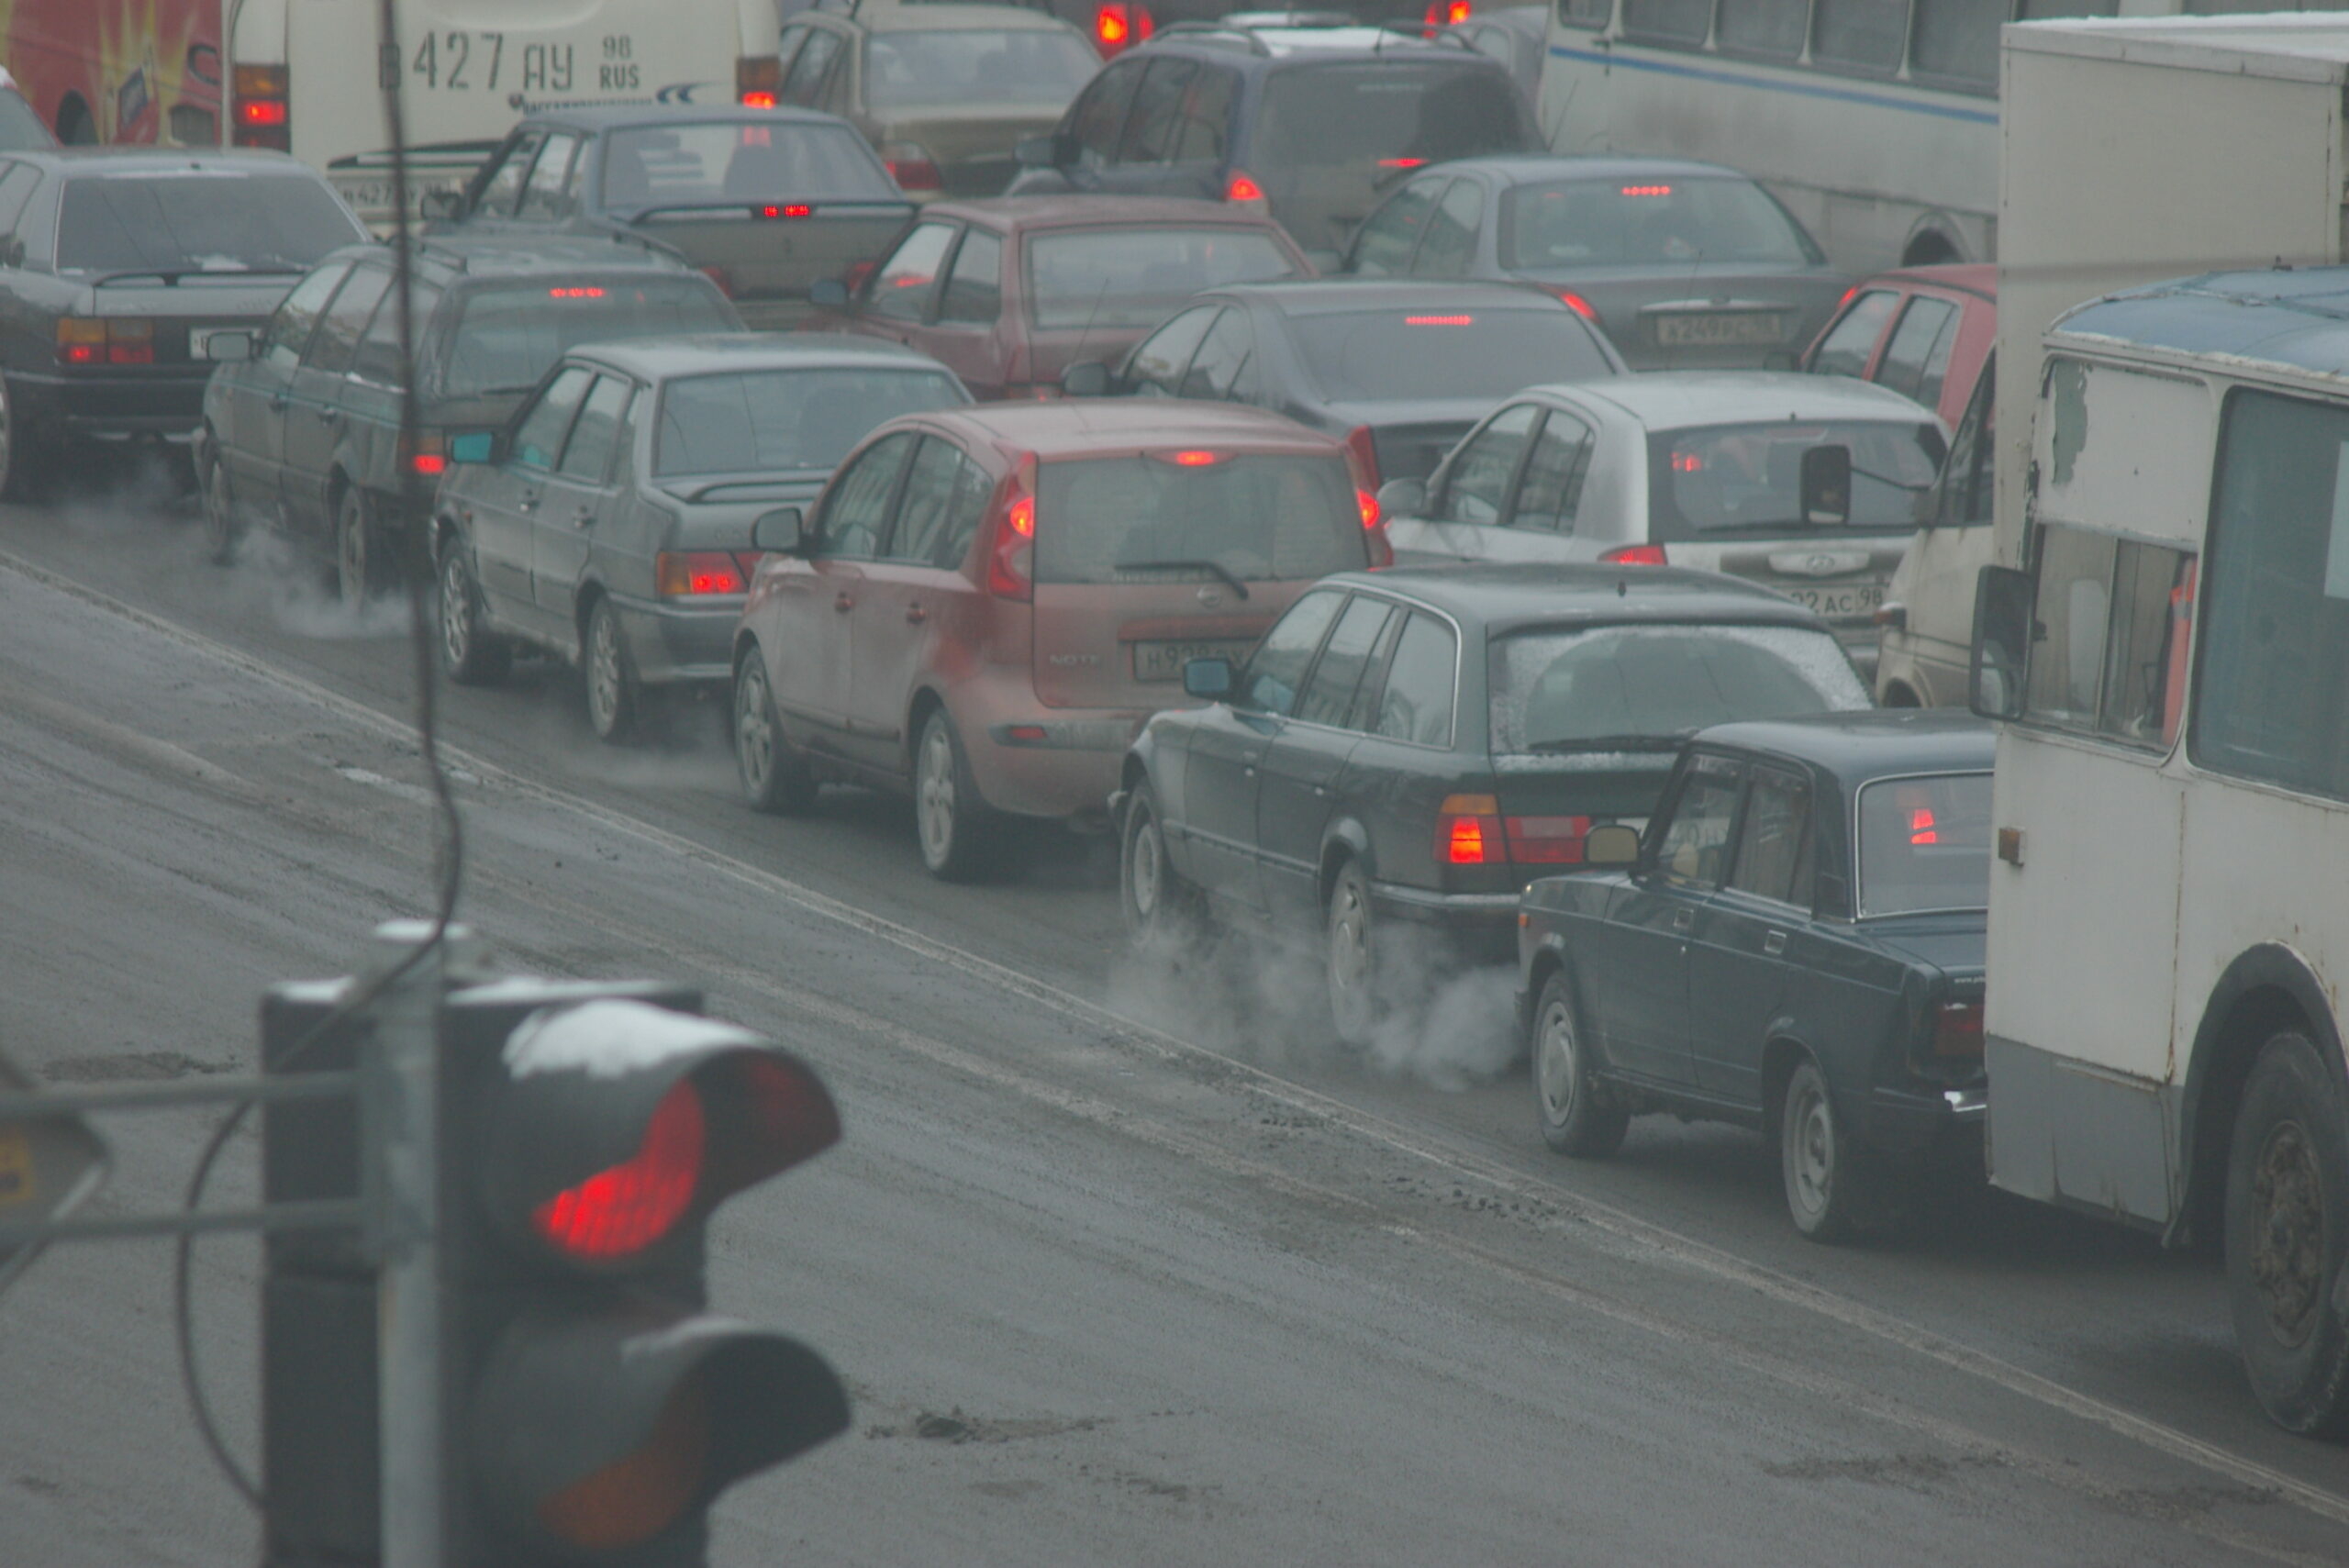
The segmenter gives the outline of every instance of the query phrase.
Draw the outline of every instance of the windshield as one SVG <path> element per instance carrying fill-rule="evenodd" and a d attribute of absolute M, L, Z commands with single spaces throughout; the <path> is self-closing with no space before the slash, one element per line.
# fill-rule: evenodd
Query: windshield
<path fill-rule="evenodd" d="M 1801 455 L 1812 447 L 1840 443 L 1850 451 L 1852 472 L 1850 512 L 1844 529 L 1906 532 L 1915 527 L 1918 498 L 1931 489 L 1945 449 L 1939 427 L 1911 420 L 1783 422 L 1713 426 L 1654 433 L 1650 436 L 1651 539 L 1657 542 L 1689 541 L 1709 533 L 1747 530 L 1783 535 L 1814 531 L 1803 519 L 1800 490 Z"/>
<path fill-rule="evenodd" d="M 1595 750 L 1638 751 L 1641 737 L 1666 749 L 1689 733 L 1715 723 L 1868 708 L 1873 702 L 1832 634 L 1805 628 L 1684 625 L 1529 630 L 1498 639 L 1493 652 L 1492 736 L 1495 754 L 1526 754 L 1605 742 Z"/>
<path fill-rule="evenodd" d="M 1048 233 L 1032 238 L 1028 246 L 1031 315 L 1038 328 L 1147 328 L 1156 325 L 1196 292 L 1226 284 L 1295 276 L 1292 261 L 1265 230 L 1230 227 L 1191 228 L 1150 227 Z"/>
<path fill-rule="evenodd" d="M 1251 167 L 1262 169 L 1373 165 L 1397 168 L 1498 152 L 1541 150 L 1508 75 L 1490 67 L 1397 61 L 1319 65 L 1275 72 L 1265 86 Z"/>
<path fill-rule="evenodd" d="M 1099 68 L 1100 59 L 1082 39 L 1059 30 L 957 29 L 873 35 L 867 45 L 865 90 L 869 107 L 878 112 L 944 106 L 1016 104 L 1051 110 L 1063 106 Z"/>
<path fill-rule="evenodd" d="M 1462 309 L 1431 294 L 1432 305 L 1422 312 L 1393 308 L 1292 317 L 1291 332 L 1313 377 L 1331 400 L 1340 402 L 1476 397 L 1497 399 L 1532 384 L 1607 376 L 1615 371 L 1591 328 L 1565 307 Z"/>
<path fill-rule="evenodd" d="M 306 270 L 329 251 L 369 237 L 339 199 L 314 175 L 189 171 L 131 176 L 87 174 L 70 180 L 61 207 L 57 263 L 59 270 L 114 272 L 145 270 Z"/>
<path fill-rule="evenodd" d="M 1742 178 L 1673 178 L 1669 180 L 1585 180 L 1515 187 L 1503 197 L 1499 238 L 1504 267 L 1534 271 L 1575 267 L 1622 267 L 1702 262 L 1799 265 L 1817 264 L 1823 259 L 1777 203 L 1758 186 Z"/>
<path fill-rule="evenodd" d="M 1987 909 L 1990 861 L 1992 777 L 1987 773 L 1877 780 L 1862 787 L 1857 799 L 1859 913 L 1864 917 L 1948 910 Z"/>
<path fill-rule="evenodd" d="M 594 284 L 519 284 L 484 288 L 463 297 L 449 334 L 439 395 L 455 396 L 529 391 L 561 354 L 578 344 L 662 335 L 736 330 L 740 322 L 710 284 L 695 276 Z"/>
<path fill-rule="evenodd" d="M 863 140 L 845 126 L 778 121 L 773 124 L 718 123 L 635 128 L 615 131 L 607 138 L 601 184 L 601 204 L 612 212 L 810 199 L 899 199 L 900 194 Z"/>
<path fill-rule="evenodd" d="M 1036 515 L 1035 580 L 1041 584 L 1105 584 L 1310 579 L 1367 565 L 1368 552 L 1359 502 L 1341 456 L 1171 453 L 1048 462 L 1041 466 Z"/>
<path fill-rule="evenodd" d="M 831 469 L 873 428 L 897 415 L 964 404 L 969 398 L 952 377 L 935 371 L 842 369 L 771 370 L 692 376 L 669 383 L 662 395 L 653 471 L 661 478 L 759 471 Z"/>

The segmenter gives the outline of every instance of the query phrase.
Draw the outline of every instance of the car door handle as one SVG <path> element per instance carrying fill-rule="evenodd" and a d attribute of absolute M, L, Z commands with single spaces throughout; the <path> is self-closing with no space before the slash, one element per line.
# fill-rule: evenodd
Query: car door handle
<path fill-rule="evenodd" d="M 573 518 L 575 527 L 584 528 L 592 524 L 596 519 L 596 513 L 592 505 L 583 504 L 576 508 Z"/>
<path fill-rule="evenodd" d="M 1765 954 L 1775 956 L 1784 953 L 1787 940 L 1787 933 L 1784 931 L 1772 930 L 1765 933 L 1763 945 Z"/>
<path fill-rule="evenodd" d="M 925 607 L 918 602 L 908 605 L 904 617 L 910 623 L 918 624 L 927 621 L 928 613 Z"/>
<path fill-rule="evenodd" d="M 1673 929 L 1677 932 L 1687 933 L 1693 927 L 1694 910 L 1682 906 L 1674 911 L 1672 919 Z"/>
<path fill-rule="evenodd" d="M 525 513 L 536 512 L 540 505 L 540 496 L 534 494 L 524 494 L 518 502 L 518 509 Z"/>
<path fill-rule="evenodd" d="M 837 612 L 844 613 L 852 609 L 855 601 L 852 595 L 845 592 L 836 593 L 833 606 Z"/>
<path fill-rule="evenodd" d="M 273 411 L 283 412 L 289 405 L 291 396 L 287 394 L 281 392 L 272 395 L 268 401 Z"/>
<path fill-rule="evenodd" d="M 328 406 L 317 409 L 317 416 L 321 423 L 330 426 L 340 423 L 343 417 L 343 412 L 338 407 Z"/>

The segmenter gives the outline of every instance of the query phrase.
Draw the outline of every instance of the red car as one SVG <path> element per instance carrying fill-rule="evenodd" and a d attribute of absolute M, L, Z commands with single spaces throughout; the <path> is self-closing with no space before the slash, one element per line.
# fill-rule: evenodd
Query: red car
<path fill-rule="evenodd" d="M 981 400 L 1056 395 L 1061 373 L 1078 360 L 1113 362 L 1199 290 L 1232 284 L 1314 275 L 1312 267 L 1284 229 L 1268 217 L 1226 204 L 1184 199 L 1117 198 L 1084 195 L 932 203 L 874 267 L 812 289 L 810 300 L 831 314 L 807 325 L 879 336 L 909 345 L 950 365 Z"/>
<path fill-rule="evenodd" d="M 1935 410 L 1950 428 L 1958 425 L 1995 340 L 1997 266 L 1991 263 L 1954 263 L 1890 271 L 1870 278 L 1853 290 L 1805 354 L 1799 368 L 1814 373 L 1852 375 L 1885 385 Z"/>
<path fill-rule="evenodd" d="M 985 406 L 905 416 L 882 426 L 840 467 L 804 522 L 793 507 L 763 515 L 753 538 L 763 551 L 735 639 L 734 745 L 745 796 L 763 811 L 806 812 L 827 778 L 912 793 L 924 863 L 942 879 L 975 876 L 996 860 L 1002 817 L 1103 822 L 1125 751 L 1153 711 L 1185 704 L 1184 664 L 1201 655 L 1238 659 L 1316 579 L 1392 561 L 1365 481 L 1343 443 L 1276 415 L 1241 406 L 1157 399 Z"/>

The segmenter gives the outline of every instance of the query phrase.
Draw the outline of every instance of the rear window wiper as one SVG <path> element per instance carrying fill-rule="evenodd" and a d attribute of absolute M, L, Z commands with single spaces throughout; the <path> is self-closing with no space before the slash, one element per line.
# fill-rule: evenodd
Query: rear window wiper
<path fill-rule="evenodd" d="M 1231 587 L 1240 599 L 1246 600 L 1251 596 L 1246 584 L 1221 563 L 1209 559 L 1182 559 L 1134 562 L 1123 562 L 1116 563 L 1115 570 L 1130 571 L 1189 569 L 1208 572 Z"/>
<path fill-rule="evenodd" d="M 1630 733 L 1582 738 L 1564 738 L 1527 742 L 1523 749 L 1530 753 L 1593 752 L 1676 751 L 1694 730 L 1686 729 L 1668 733 Z"/>

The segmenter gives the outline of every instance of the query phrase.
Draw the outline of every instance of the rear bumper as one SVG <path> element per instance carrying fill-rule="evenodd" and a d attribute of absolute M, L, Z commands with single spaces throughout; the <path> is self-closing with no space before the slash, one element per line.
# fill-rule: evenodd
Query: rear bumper
<path fill-rule="evenodd" d="M 1476 964 L 1515 964 L 1517 958 L 1518 914 L 1521 896 L 1516 892 L 1486 894 L 1448 894 L 1375 881 L 1371 888 L 1374 910 L 1380 917 L 1431 927 L 1444 934 L 1465 961 Z"/>
<path fill-rule="evenodd" d="M 1124 756 L 1151 713 L 1141 710 L 1047 708 L 1039 706 L 1023 714 L 989 713 L 974 721 L 958 717 L 958 727 L 979 793 L 992 807 L 1018 815 L 1082 822 L 1099 821 L 1105 815 L 1105 804 L 1119 784 Z"/>
<path fill-rule="evenodd" d="M 613 594 L 610 598 L 618 610 L 640 683 L 648 685 L 724 683 L 731 679 L 733 634 L 741 616 L 742 595 L 727 595 L 685 606 L 670 602 Z"/>
<path fill-rule="evenodd" d="M 1865 1104 L 1864 1131 L 1869 1145 L 1894 1155 L 1921 1155 L 1947 1138 L 1978 1140 L 1987 1123 L 1987 1101 L 1986 1085 L 1978 1084 L 1970 1086 L 1942 1089 L 1879 1086 L 1871 1092 Z"/>
<path fill-rule="evenodd" d="M 57 376 L 11 372 L 6 379 L 13 417 L 19 425 L 40 428 L 55 434 L 111 438 L 157 436 L 178 439 L 191 438 L 201 423 L 204 394 L 212 368 L 206 364 L 187 374 Z"/>

